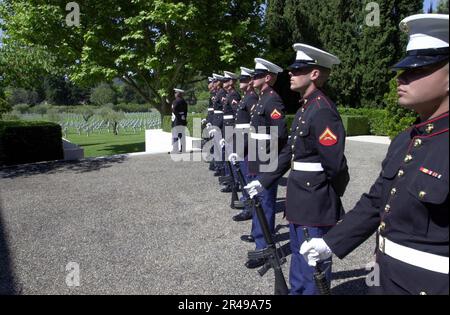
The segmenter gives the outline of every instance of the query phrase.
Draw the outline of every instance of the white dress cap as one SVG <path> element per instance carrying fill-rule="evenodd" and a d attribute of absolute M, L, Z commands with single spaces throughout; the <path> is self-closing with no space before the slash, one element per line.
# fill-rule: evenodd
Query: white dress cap
<path fill-rule="evenodd" d="M 256 58 L 254 59 L 255 63 L 255 70 L 261 70 L 270 72 L 276 74 L 284 71 L 283 70 L 283 69 L 277 65 L 264 59 L 260 58 Z"/>
<path fill-rule="evenodd" d="M 309 45 L 298 43 L 293 45 L 294 50 L 297 52 L 296 57 L 296 62 L 290 67 L 296 68 L 292 66 L 297 65 L 303 64 L 320 66 L 326 68 L 331 69 L 333 65 L 337 65 L 341 63 L 338 57 L 325 51 Z"/>

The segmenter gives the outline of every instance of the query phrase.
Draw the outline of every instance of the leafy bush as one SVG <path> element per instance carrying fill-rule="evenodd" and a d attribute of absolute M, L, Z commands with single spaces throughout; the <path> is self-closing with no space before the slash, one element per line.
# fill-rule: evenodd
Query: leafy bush
<path fill-rule="evenodd" d="M 98 105 L 104 105 L 109 103 L 113 103 L 112 104 L 116 103 L 117 96 L 115 91 L 108 84 L 104 83 L 101 84 L 93 89 L 90 97 L 90 101 L 95 104 Z"/>
<path fill-rule="evenodd" d="M 29 112 L 30 108 L 31 107 L 27 104 L 18 104 L 13 106 L 13 110 L 14 110 L 22 114 L 24 114 L 28 112 Z"/>
<path fill-rule="evenodd" d="M 61 127 L 57 124 L 48 122 L 30 121 L 0 121 L 0 164 L 10 165 L 43 161 L 56 160 L 63 159 L 63 151 Z"/>
<path fill-rule="evenodd" d="M 349 136 L 365 135 L 369 134 L 369 127 L 368 118 L 365 116 L 361 116 L 363 115 L 357 116 L 343 115 L 341 116 L 344 127 L 346 131 L 346 135 Z"/>
<path fill-rule="evenodd" d="M 418 117 L 416 113 L 410 110 L 404 108 L 398 104 L 397 88 L 396 77 L 390 81 L 390 92 L 385 95 L 386 109 L 387 112 L 388 136 L 392 139 L 400 133 L 412 125 Z"/>
<path fill-rule="evenodd" d="M 47 114 L 47 111 L 53 106 L 45 104 L 41 104 L 33 107 L 31 107 L 30 111 L 31 113 L 43 115 Z"/>
<path fill-rule="evenodd" d="M 206 115 L 207 109 L 209 104 L 208 101 L 200 101 L 195 105 L 189 105 L 188 107 L 188 111 L 189 113 L 204 114 Z"/>
<path fill-rule="evenodd" d="M 385 136 L 388 134 L 387 112 L 385 109 L 367 108 L 358 108 L 338 107 L 338 110 L 341 116 L 347 115 L 350 116 L 364 116 L 368 118 L 369 130 L 370 135 Z"/>
<path fill-rule="evenodd" d="M 205 114 L 188 114 L 187 119 L 187 127 L 191 136 L 195 135 L 193 133 L 194 119 L 199 119 L 201 120 L 207 117 L 206 116 Z M 164 116 L 162 122 L 162 127 L 163 131 L 167 132 L 171 132 L 172 128 L 171 126 L 172 126 L 171 116 Z"/>
<path fill-rule="evenodd" d="M 122 111 L 127 113 L 144 112 L 150 112 L 152 106 L 149 104 L 126 103 L 125 103 L 121 103 L 116 105 L 112 108 L 117 111 Z"/>
<path fill-rule="evenodd" d="M 10 105 L 4 100 L 0 97 L 0 117 L 1 119 L 3 114 L 4 116 L 4 114 L 9 112 L 12 109 Z"/>

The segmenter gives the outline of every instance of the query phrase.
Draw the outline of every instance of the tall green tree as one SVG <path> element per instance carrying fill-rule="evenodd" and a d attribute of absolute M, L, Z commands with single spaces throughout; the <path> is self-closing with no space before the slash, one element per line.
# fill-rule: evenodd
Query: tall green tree
<path fill-rule="evenodd" d="M 286 60 L 293 61 L 294 55 L 292 44 L 296 42 L 301 42 L 321 48 L 338 56 L 342 63 L 334 69 L 327 88 L 330 94 L 337 103 L 354 107 L 367 106 L 384 106 L 383 95 L 389 91 L 389 81 L 394 75 L 388 68 L 404 55 L 406 37 L 401 32 L 398 25 L 403 18 L 411 14 L 421 12 L 423 5 L 422 0 L 389 0 L 375 2 L 380 6 L 372 7 L 373 1 L 366 0 L 360 1 L 332 0 L 269 0 L 265 25 L 268 29 L 266 41 L 273 56 L 280 56 L 279 60 L 286 64 Z M 284 34 L 285 42 L 278 47 L 279 39 L 277 34 Z"/>
<path fill-rule="evenodd" d="M 68 1 L 46 0 L 4 0 L 0 7 L 0 19 L 3 19 L 2 26 L 8 36 L 5 40 L 5 44 L 21 41 L 28 43 L 44 45 L 57 59 L 58 64 L 66 69 L 70 78 L 78 83 L 91 84 L 118 78 L 133 88 L 144 98 L 163 114 L 170 113 L 170 100 L 174 87 L 186 84 L 194 77 L 206 78 L 213 71 L 236 68 L 243 63 L 249 62 L 256 54 L 261 44 L 260 34 L 262 13 L 261 8 L 262 0 L 247 0 L 243 1 L 225 0 L 188 0 L 184 1 L 168 0 L 119 0 L 77 1 L 81 11 L 79 27 L 66 25 L 66 15 L 70 13 L 64 9 Z"/>

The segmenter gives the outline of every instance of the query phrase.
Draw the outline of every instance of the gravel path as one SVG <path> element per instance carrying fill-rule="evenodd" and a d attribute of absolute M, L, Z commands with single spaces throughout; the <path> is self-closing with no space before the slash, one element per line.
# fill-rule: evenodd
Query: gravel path
<path fill-rule="evenodd" d="M 218 192 L 220 186 L 204 162 L 173 162 L 168 154 L 88 160 L 75 163 L 45 163 L 0 169 L 0 293 L 35 294 L 273 294 L 273 271 L 261 278 L 255 270 L 249 270 L 244 267 L 247 251 L 253 249 L 253 245 L 241 242 L 238 237 L 250 231 L 251 221 L 236 223 L 230 219 L 237 212 L 229 208 L 230 195 Z M 380 166 L 388 145 L 347 141 L 347 150 L 351 179 L 344 201 L 346 210 L 351 209 L 363 192 L 367 191 L 380 171 Z M 334 259 L 333 290 L 334 294 L 360 294 L 365 292 L 364 284 L 365 266 L 370 261 L 374 246 L 373 236 L 344 260 Z M 288 246 L 288 229 L 281 213 L 277 213 L 278 235 L 282 245 Z M 285 188 L 282 183 L 278 193 L 280 211 L 284 205 Z M 78 278 L 70 278 L 79 266 L 79 286 L 67 286 Z M 284 272 L 287 279 L 290 255 L 284 267 Z"/>

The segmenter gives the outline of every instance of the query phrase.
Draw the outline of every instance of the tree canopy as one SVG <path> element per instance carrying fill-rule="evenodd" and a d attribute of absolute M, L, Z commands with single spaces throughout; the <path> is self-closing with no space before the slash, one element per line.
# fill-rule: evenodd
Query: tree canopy
<path fill-rule="evenodd" d="M 328 91 L 336 102 L 342 105 L 354 107 L 368 106 L 379 107 L 384 105 L 383 95 L 389 91 L 389 81 L 394 75 L 389 69 L 404 53 L 406 37 L 399 29 L 398 25 L 401 20 L 407 16 L 421 11 L 423 4 L 422 0 L 389 0 L 377 2 L 378 6 L 373 6 L 373 2 L 368 0 L 360 1 L 330 0 L 269 0 L 267 10 L 266 29 L 268 55 L 285 66 L 294 60 L 295 54 L 292 48 L 292 44 L 298 42 L 305 43 L 325 50 L 338 56 L 341 61 L 341 65 L 337 66 L 333 72 L 328 85 Z"/>
<path fill-rule="evenodd" d="M 66 11 L 67 1 L 50 0 L 46 1 L 32 0 L 4 0 L 0 5 L 1 26 L 7 35 L 4 41 L 4 46 L 13 49 L 13 45 L 19 42 L 32 47 L 44 47 L 59 67 L 64 69 L 69 78 L 77 83 L 94 84 L 104 81 L 109 82 L 115 78 L 119 78 L 134 89 L 144 98 L 164 114 L 170 111 L 168 100 L 172 95 L 173 88 L 198 79 L 204 79 L 213 71 L 233 69 L 252 60 L 262 45 L 260 36 L 262 15 L 261 8 L 262 0 L 249 0 L 243 1 L 221 0 L 214 1 L 202 0 L 173 1 L 151 0 L 126 0 L 78 1 L 80 14 L 79 18 L 80 26 L 67 25 L 65 16 L 75 14 L 75 11 Z"/>

